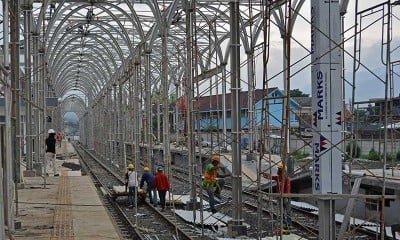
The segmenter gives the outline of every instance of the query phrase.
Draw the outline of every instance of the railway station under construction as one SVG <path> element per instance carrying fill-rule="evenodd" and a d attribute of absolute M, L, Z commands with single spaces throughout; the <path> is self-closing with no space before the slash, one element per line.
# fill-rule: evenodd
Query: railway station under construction
<path fill-rule="evenodd" d="M 1 0 L 0 103 L 0 193 L 0 239 L 335 239 L 400 239 L 400 86 L 396 83 L 400 76 L 400 0 L 109 0 Z M 144 191 L 137 186 L 134 192 L 136 203 L 129 207 L 124 177 L 130 163 L 140 178 L 146 166 L 153 175 L 162 170 L 170 181 L 166 206 L 149 202 Z M 225 182 L 219 198 L 210 195 L 202 183 L 205 168 L 217 154 Z M 46 156 L 46 140 L 50 132 L 60 132 L 63 138 L 56 147 L 55 169 L 49 168 Z M 281 191 L 286 181 L 272 180 L 278 169 L 290 180 L 291 191 Z"/>

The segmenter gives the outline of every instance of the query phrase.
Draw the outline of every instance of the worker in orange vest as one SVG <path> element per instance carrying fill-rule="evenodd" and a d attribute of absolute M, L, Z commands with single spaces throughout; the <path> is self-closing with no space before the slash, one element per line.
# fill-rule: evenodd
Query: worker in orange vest
<path fill-rule="evenodd" d="M 61 132 L 58 132 L 56 138 L 58 147 L 60 147 L 61 148 L 62 137 L 63 139 Z"/>
<path fill-rule="evenodd" d="M 216 155 L 211 158 L 212 162 L 207 165 L 205 169 L 203 184 L 203 186 L 207 192 L 209 199 L 210 208 L 212 213 L 216 213 L 217 211 L 215 208 L 215 199 L 214 197 L 221 199 L 221 191 L 225 183 L 223 177 L 229 176 L 229 174 L 222 174 L 217 171 L 221 169 L 220 164 L 220 157 Z M 216 178 L 219 177 L 221 178 Z"/>

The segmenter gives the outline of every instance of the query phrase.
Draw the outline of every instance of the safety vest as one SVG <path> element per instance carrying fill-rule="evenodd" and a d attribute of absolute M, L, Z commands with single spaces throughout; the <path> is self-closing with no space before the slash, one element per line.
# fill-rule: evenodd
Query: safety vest
<path fill-rule="evenodd" d="M 216 180 L 217 176 L 217 170 L 215 169 L 214 168 L 210 174 L 207 170 L 207 167 L 206 170 L 204 174 L 204 179 L 209 182 L 214 182 Z"/>
<path fill-rule="evenodd" d="M 203 185 L 205 189 L 209 189 L 209 187 L 212 187 L 213 189 L 213 191 L 215 191 L 219 189 L 221 189 L 219 183 L 219 181 L 217 181 L 217 169 L 213 169 L 210 174 L 209 171 L 206 171 L 210 168 L 211 168 L 215 167 L 213 165 L 209 167 L 209 165 L 207 165 L 206 170 L 204 174 L 204 178 Z"/>

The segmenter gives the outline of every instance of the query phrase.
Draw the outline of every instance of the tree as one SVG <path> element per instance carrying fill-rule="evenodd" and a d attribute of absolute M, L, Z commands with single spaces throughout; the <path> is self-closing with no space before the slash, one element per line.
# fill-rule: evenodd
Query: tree
<path fill-rule="evenodd" d="M 369 160 L 374 160 L 376 161 L 380 159 L 378 152 L 377 153 L 373 147 L 369 152 L 368 157 Z"/>
<path fill-rule="evenodd" d="M 293 97 L 309 97 L 309 94 L 306 94 L 301 91 L 302 90 L 297 89 L 294 89 L 290 90 L 290 96 Z"/>

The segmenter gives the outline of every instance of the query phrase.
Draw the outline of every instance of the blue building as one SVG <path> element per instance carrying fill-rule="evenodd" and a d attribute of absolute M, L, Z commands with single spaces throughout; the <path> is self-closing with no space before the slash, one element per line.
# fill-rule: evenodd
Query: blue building
<path fill-rule="evenodd" d="M 263 103 L 263 97 L 266 107 L 264 111 L 265 114 L 264 119 L 269 118 L 269 122 L 272 127 L 278 128 L 282 128 L 283 100 L 284 95 L 282 91 L 277 88 L 270 88 L 265 90 L 257 89 L 254 92 L 253 102 L 255 105 L 255 125 L 257 126 L 261 125 L 263 109 L 262 107 Z M 197 98 L 194 104 L 194 108 L 199 112 L 199 118 L 194 120 L 195 121 L 194 126 L 197 131 L 199 123 L 201 131 L 208 131 L 223 130 L 223 120 L 222 95 L 213 95 L 211 96 L 206 96 Z M 239 101 L 241 112 L 241 127 L 244 131 L 249 129 L 248 107 L 248 101 L 249 99 L 248 92 L 241 92 Z M 290 127 L 299 127 L 299 122 L 295 117 L 295 113 L 299 111 L 301 107 L 297 102 L 291 99 L 290 104 Z M 227 93 L 225 96 L 226 108 L 226 127 L 229 132 L 231 129 L 231 111 L 232 107 L 231 100 L 231 94 Z"/>

